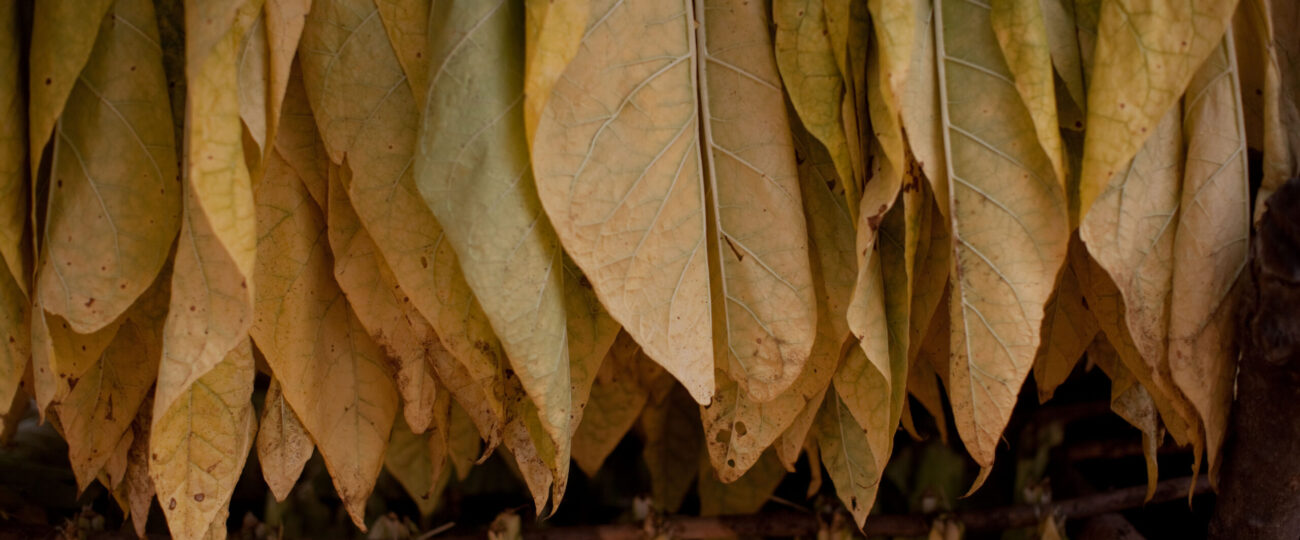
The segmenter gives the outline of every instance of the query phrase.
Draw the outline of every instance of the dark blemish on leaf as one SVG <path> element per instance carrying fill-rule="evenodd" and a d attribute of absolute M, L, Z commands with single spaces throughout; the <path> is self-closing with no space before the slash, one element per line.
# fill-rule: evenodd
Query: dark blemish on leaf
<path fill-rule="evenodd" d="M 851 502 L 850 506 L 852 511 L 857 511 L 858 507 L 858 504 L 856 496 L 852 496 L 854 497 L 851 497 Z"/>
<path fill-rule="evenodd" d="M 722 237 L 737 258 L 738 261 L 743 261 L 743 256 L 732 242 L 728 236 L 724 234 Z"/>
<path fill-rule="evenodd" d="M 730 468 L 735 468 L 735 460 L 733 459 L 728 459 L 727 462 L 727 466 Z"/>
<path fill-rule="evenodd" d="M 63 185 L 63 181 L 62 179 L 58 179 L 56 182 L 56 187 L 61 188 Z"/>
<path fill-rule="evenodd" d="M 52 83 L 52 79 L 50 78 L 46 78 L 45 80 L 45 84 L 47 85 L 51 85 Z"/>
<path fill-rule="evenodd" d="M 1090 308 L 1087 300 L 1086 297 L 1080 297 L 1082 306 L 1085 310 L 1090 310 Z"/>
<path fill-rule="evenodd" d="M 176 502 L 175 498 L 171 498 L 169 502 L 168 507 L 170 509 L 175 509 L 177 505 L 177 500 Z"/>
<path fill-rule="evenodd" d="M 194 495 L 194 500 L 197 502 L 202 502 L 205 498 L 205 494 L 201 493 L 198 493 Z"/>
<path fill-rule="evenodd" d="M 743 437 L 747 434 L 747 429 L 746 425 L 742 422 L 736 422 L 735 429 L 738 436 Z"/>
<path fill-rule="evenodd" d="M 428 267 L 428 261 L 426 257 L 422 256 L 420 258 L 420 263 L 422 267 L 423 268 L 427 269 Z"/>
<path fill-rule="evenodd" d="M 715 437 L 715 442 L 720 443 L 726 443 L 730 439 L 731 435 L 731 430 L 723 429 L 718 432 Z"/>
<path fill-rule="evenodd" d="M 87 302 L 85 302 L 84 306 L 88 308 L 92 307 L 96 299 L 92 298 L 88 298 Z"/>
<path fill-rule="evenodd" d="M 106 409 L 105 420 L 109 421 L 114 420 L 112 396 L 110 394 L 107 399 L 106 405 Z"/>
<path fill-rule="evenodd" d="M 195 305 L 191 305 L 189 308 L 189 309 L 191 312 L 195 312 L 196 311 L 196 307 Z"/>

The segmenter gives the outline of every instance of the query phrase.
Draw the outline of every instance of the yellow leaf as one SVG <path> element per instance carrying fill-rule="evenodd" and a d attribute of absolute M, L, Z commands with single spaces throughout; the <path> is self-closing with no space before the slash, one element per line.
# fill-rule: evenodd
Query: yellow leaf
<path fill-rule="evenodd" d="M 819 412 L 815 431 L 822 461 L 841 501 L 851 512 L 860 529 L 874 503 L 882 471 L 878 466 L 878 460 L 868 442 L 868 433 L 860 426 L 833 388 L 826 393 L 826 399 Z"/>
<path fill-rule="evenodd" d="M 1192 406 L 1173 383 L 1167 361 L 1157 362 L 1145 356 L 1132 335 L 1126 314 L 1128 305 L 1121 292 L 1103 267 L 1081 250 L 1071 249 L 1070 262 L 1092 312 L 1096 317 L 1100 330 L 1117 351 L 1120 359 L 1128 369 L 1151 394 L 1164 424 L 1176 443 L 1180 445 L 1192 444 L 1195 453 L 1200 454 L 1204 446 L 1200 423 Z"/>
<path fill-rule="evenodd" d="M 1151 395 L 1138 381 L 1119 359 L 1119 354 L 1107 340 L 1100 336 L 1087 347 L 1088 358 L 1101 368 L 1111 378 L 1111 409 L 1134 427 L 1142 431 L 1142 445 L 1147 467 L 1148 476 L 1146 502 L 1154 495 L 1158 480 L 1157 450 L 1164 438 L 1164 431 L 1161 426 L 1159 415 Z"/>
<path fill-rule="evenodd" d="M 0 256 L 11 279 L 16 279 L 21 290 L 26 296 L 28 275 L 27 262 L 30 252 L 25 226 L 28 220 L 29 186 L 27 179 L 27 136 L 26 129 L 27 101 L 21 71 L 23 51 L 20 10 L 22 4 L 10 3 L 0 8 L 0 82 L 0 116 L 10 120 L 0 125 Z M 0 368 L 0 398 L 4 397 L 8 381 L 7 370 Z M 59 59 L 63 60 L 65 51 L 60 51 Z"/>
<path fill-rule="evenodd" d="M 913 25 L 913 47 L 906 85 L 902 94 L 901 118 L 907 141 L 907 145 L 928 179 L 940 212 L 945 217 L 949 216 L 949 189 L 944 148 L 943 130 L 937 60 L 935 53 L 935 27 L 934 4 L 932 0 L 914 0 Z"/>
<path fill-rule="evenodd" d="M 1041 330 L 1043 338 L 1035 357 L 1033 371 L 1040 404 L 1051 398 L 1056 388 L 1065 381 L 1099 329 L 1095 316 L 1090 312 L 1073 265 L 1067 264 L 1061 271 L 1057 284 L 1045 307 Z M 1073 241 L 1069 249 L 1078 249 L 1083 246 Z"/>
<path fill-rule="evenodd" d="M 119 0 L 102 22 L 95 47 L 71 90 L 55 130 L 49 195 L 42 240 L 41 266 L 37 278 L 37 293 L 47 312 L 63 317 L 77 333 L 93 333 L 120 316 L 152 282 L 163 265 L 179 225 L 180 209 L 177 161 L 167 90 L 152 3 L 144 0 Z"/>
<path fill-rule="evenodd" d="M 539 195 L 566 249 L 590 279 L 603 304 L 651 357 L 684 383 L 699 403 L 711 401 L 714 364 L 726 371 L 755 401 L 769 401 L 795 381 L 809 353 L 815 332 L 815 307 L 789 127 L 773 50 L 767 37 L 768 16 L 762 3 L 733 1 L 667 2 L 636 0 L 592 5 L 591 26 L 541 116 L 532 155 Z"/>
<path fill-rule="evenodd" d="M 1033 122 L 1017 91 L 989 23 L 989 10 L 980 5 L 958 0 L 944 0 L 935 12 L 946 158 L 951 188 L 949 195 L 954 248 L 951 304 L 952 353 L 949 390 L 956 424 L 968 451 L 983 468 L 991 466 L 999 439 L 1040 342 L 1039 332 L 1044 307 L 1066 254 L 1068 227 L 1064 194 L 1053 173 L 1051 161 L 1036 140 Z"/>
<path fill-rule="evenodd" d="M 123 509 L 126 516 L 131 518 L 137 536 L 144 536 L 146 530 L 147 520 L 154 496 L 154 485 L 149 475 L 150 430 L 152 407 L 151 398 L 147 398 L 139 407 L 139 411 L 131 426 L 132 440 L 127 455 L 127 462 L 122 481 L 114 491 L 115 498 L 126 503 Z"/>
<path fill-rule="evenodd" d="M 526 15 L 525 32 L 525 62 L 523 89 L 524 101 L 524 122 L 528 145 L 532 146 L 539 119 L 556 83 L 563 74 L 565 68 L 577 53 L 587 26 L 591 0 L 525 0 L 524 5 Z"/>
<path fill-rule="evenodd" d="M 295 174 L 272 153 L 272 161 L 256 191 L 259 256 L 255 280 L 257 292 L 256 316 L 250 332 L 280 384 L 284 397 L 318 447 L 336 487 L 354 523 L 364 530 L 364 506 L 382 466 L 384 451 L 399 401 L 384 355 L 355 316 L 333 276 L 334 265 L 326 240 L 325 220 Z"/>
<path fill-rule="evenodd" d="M 860 194 L 870 175 L 869 166 L 864 161 L 864 153 L 872 138 L 867 134 L 871 124 L 865 116 L 867 112 L 867 81 L 868 45 L 870 26 L 868 4 L 859 0 L 823 0 L 823 12 L 826 18 L 827 34 L 845 89 L 840 105 L 840 120 L 843 125 L 850 159 L 853 165 L 855 188 L 850 193 Z M 858 213 L 858 199 L 848 200 L 856 223 L 863 218 Z"/>
<path fill-rule="evenodd" d="M 947 384 L 950 343 L 950 325 L 951 319 L 949 313 L 950 292 L 946 284 L 942 289 L 942 295 L 924 338 L 918 341 L 915 355 L 910 360 L 907 385 L 907 389 L 929 413 L 934 420 L 941 439 L 946 443 L 948 438 L 947 421 L 939 380 Z"/>
<path fill-rule="evenodd" d="M 425 383 L 413 386 L 400 384 L 404 379 L 414 382 L 424 379 L 427 375 L 414 376 L 424 370 L 421 364 L 431 365 L 445 386 L 468 413 L 491 449 L 500 441 L 505 415 L 500 377 L 496 366 L 499 350 L 492 349 L 486 340 L 495 339 L 489 332 L 478 340 L 485 344 L 481 348 L 465 345 L 478 356 L 465 356 L 492 361 L 484 376 L 475 376 L 442 345 L 449 340 L 438 335 L 421 314 L 417 312 L 379 252 L 373 240 L 362 226 L 338 179 L 333 179 L 329 191 L 328 234 L 335 260 L 334 274 L 361 322 L 389 356 L 397 360 L 399 389 L 409 393 Z M 477 313 L 458 323 L 462 329 L 472 330 L 488 326 L 457 270 L 460 287 L 447 289 L 446 295 L 462 295 Z M 407 399 L 406 418 L 409 425 L 427 425 L 431 419 L 419 404 L 422 400 Z M 482 325 L 473 325 L 474 321 L 482 321 Z M 404 374 L 413 374 L 408 380 Z M 421 390 L 418 395 L 428 395 Z"/>
<path fill-rule="evenodd" d="M 572 456 L 579 466 L 589 477 L 594 477 L 606 458 L 636 421 L 648 399 L 647 381 L 641 377 L 645 369 L 641 363 L 649 363 L 629 334 L 622 332 L 601 364 L 591 389 L 588 405 L 582 412 L 582 420 L 574 433 L 572 443 Z"/>
<path fill-rule="evenodd" d="M 706 456 L 701 455 L 698 486 L 700 501 L 700 514 L 703 516 L 752 514 L 759 511 L 772 495 L 786 473 L 774 451 L 768 450 L 741 476 L 728 483 L 724 483 L 718 479 Z"/>
<path fill-rule="evenodd" d="M 268 139 L 269 120 L 268 116 L 269 64 L 269 49 L 266 17 L 260 0 L 243 4 L 237 17 L 236 26 L 247 29 L 243 32 L 238 53 L 238 79 L 240 115 L 246 129 L 245 134 L 252 137 L 257 146 L 245 154 L 251 170 L 258 171 L 265 163 L 265 156 L 269 150 Z M 254 173 L 255 183 L 258 176 Z"/>
<path fill-rule="evenodd" d="M 1058 123 L 1051 54 L 1045 15 L 1040 0 L 992 0 L 990 19 L 1016 88 L 1031 118 L 1038 142 L 1051 162 L 1055 177 L 1064 193 L 1066 183 L 1066 167 L 1064 149 Z"/>
<path fill-rule="evenodd" d="M 163 414 L 154 417 L 149 442 L 149 472 L 172 534 L 177 538 L 194 539 L 203 537 L 211 526 L 218 525 L 224 531 L 224 514 L 252 444 L 257 423 L 250 400 L 254 374 L 250 343 L 245 339 L 234 348 L 227 357 L 185 389 L 175 400 L 175 405 L 163 409 Z"/>
<path fill-rule="evenodd" d="M 298 62 L 294 62 L 290 70 L 282 104 L 282 114 L 274 142 L 274 148 L 298 175 L 313 198 L 322 209 L 326 209 L 329 186 L 328 171 L 331 164 L 323 143 L 320 138 L 303 83 L 301 68 Z"/>
<path fill-rule="evenodd" d="M 1184 91 L 1196 70 L 1220 43 L 1237 4 L 1236 0 L 1114 0 L 1101 3 L 1096 42 L 1088 91 L 1087 126 L 1080 183 L 1080 217 L 1086 217 L 1094 202 L 1134 156 Z"/>
<path fill-rule="evenodd" d="M 427 92 L 427 79 L 430 62 L 424 59 L 428 44 L 428 29 L 430 21 L 430 2 L 419 0 L 376 0 L 375 4 L 394 52 L 407 78 L 412 95 L 419 101 Z"/>
<path fill-rule="evenodd" d="M 56 315 L 45 314 L 31 322 L 33 391 L 39 413 L 43 416 L 51 404 L 59 402 L 66 398 L 73 387 L 99 359 L 101 355 L 113 340 L 125 318 L 120 318 L 91 334 L 80 334 L 73 331 L 68 323 Z M 45 313 L 38 300 L 31 308 L 38 313 Z"/>
<path fill-rule="evenodd" d="M 33 178 L 37 175 L 43 151 L 68 98 L 94 47 L 101 21 L 112 5 L 114 0 L 92 0 L 87 2 L 43 2 L 36 4 L 32 14 L 29 62 L 29 127 L 30 165 Z"/>
<path fill-rule="evenodd" d="M 773 17 L 776 28 L 775 38 L 776 60 L 791 102 L 804 126 L 826 149 L 839 179 L 850 179 L 842 185 L 843 196 L 850 209 L 850 219 L 856 219 L 857 206 L 853 204 L 860 198 L 857 177 L 849 153 L 848 141 L 841 115 L 841 105 L 845 92 L 845 84 L 840 74 L 823 10 L 824 0 L 774 0 L 773 5 Z"/>
<path fill-rule="evenodd" d="M 224 2 L 203 3 L 204 14 L 194 2 L 186 2 L 186 35 L 187 75 L 186 164 L 182 222 L 173 271 L 171 305 L 165 327 L 163 357 L 160 366 L 153 415 L 156 423 L 191 386 L 247 339 L 247 331 L 252 321 L 253 295 L 252 275 L 257 235 L 251 184 L 243 156 L 236 81 L 239 32 L 227 23 L 222 38 L 208 42 L 224 14 Z"/>
<path fill-rule="evenodd" d="M 0 274 L 0 407 L 7 411 L 15 399 L 32 355 L 31 350 L 32 343 L 28 301 L 10 273 L 4 272 Z"/>
<path fill-rule="evenodd" d="M 126 315 L 126 319 L 93 365 L 71 385 L 71 391 L 56 407 L 63 434 L 68 443 L 70 461 L 80 489 L 84 489 L 110 457 L 110 453 L 137 420 L 137 413 L 154 384 L 161 355 L 163 324 L 166 317 L 170 276 L 160 276 L 140 300 Z M 121 475 L 109 475 L 120 481 Z"/>
<path fill-rule="evenodd" d="M 279 380 L 273 377 L 267 389 L 256 441 L 257 453 L 264 481 L 277 501 L 284 502 L 301 474 L 315 447 L 299 417 L 285 400 Z"/>
<path fill-rule="evenodd" d="M 673 513 L 678 510 L 694 479 L 693 475 L 681 473 L 697 467 L 704 447 L 703 434 L 699 421 L 698 408 L 691 395 L 671 377 L 664 375 L 650 382 L 650 396 L 638 422 L 638 430 L 643 440 L 643 455 L 649 474 L 654 507 L 658 512 Z"/>
<path fill-rule="evenodd" d="M 1205 429 L 1207 456 L 1211 482 L 1217 481 L 1219 453 L 1226 434 L 1236 375 L 1235 331 L 1237 324 L 1234 296 L 1230 294 L 1246 264 L 1250 233 L 1249 184 L 1246 159 L 1247 151 L 1232 36 L 1230 30 L 1192 78 L 1184 102 L 1184 136 L 1188 156 L 1184 172 L 1178 222 L 1173 244 L 1174 258 L 1169 330 L 1169 366 L 1174 382 L 1196 408 Z"/>
<path fill-rule="evenodd" d="M 291 77 L 291 67 L 305 23 L 305 18 L 311 6 L 311 0 L 265 0 L 265 19 L 268 53 L 267 140 L 278 141 L 279 127 L 282 121 L 282 114 L 286 114 L 284 103 Z"/>

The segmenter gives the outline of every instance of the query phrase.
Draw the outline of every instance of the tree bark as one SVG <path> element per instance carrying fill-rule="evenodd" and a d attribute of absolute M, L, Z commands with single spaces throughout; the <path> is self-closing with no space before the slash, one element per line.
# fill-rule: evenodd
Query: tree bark
<path fill-rule="evenodd" d="M 1292 179 L 1266 201 L 1267 209 L 1258 226 L 1242 299 L 1242 326 L 1239 335 L 1242 352 L 1236 392 L 1222 470 L 1221 492 L 1210 527 L 1211 539 L 1300 539 L 1300 396 L 1300 178 Z"/>

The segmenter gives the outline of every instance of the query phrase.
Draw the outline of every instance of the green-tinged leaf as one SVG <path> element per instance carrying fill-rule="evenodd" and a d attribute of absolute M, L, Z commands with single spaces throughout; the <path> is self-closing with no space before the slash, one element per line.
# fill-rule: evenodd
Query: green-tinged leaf
<path fill-rule="evenodd" d="M 450 408 L 449 425 L 446 429 L 447 433 L 447 457 L 450 465 L 454 468 L 457 478 L 463 481 L 468 475 L 474 463 L 481 457 L 481 440 L 477 428 L 470 416 L 458 402 L 453 401 Z"/>
<path fill-rule="evenodd" d="M 201 54 L 208 32 L 214 31 L 205 18 L 203 23 L 187 24 L 186 42 L 187 102 L 185 176 L 182 222 L 173 272 L 171 304 L 165 329 L 163 355 L 159 371 L 153 418 L 156 422 L 170 410 L 178 397 L 187 392 L 192 384 L 219 363 L 238 345 L 246 340 L 253 313 L 253 265 L 256 252 L 257 230 L 250 178 L 243 156 L 236 81 L 239 32 L 227 24 L 223 36 Z M 203 16 L 195 2 L 186 2 L 185 17 L 192 22 Z M 208 2 L 203 8 L 215 10 L 224 2 Z"/>
<path fill-rule="evenodd" d="M 254 374 L 254 364 L 249 343 L 246 338 L 234 348 L 226 358 L 187 387 L 162 414 L 153 418 L 149 441 L 149 475 L 155 487 L 171 533 L 177 538 L 194 539 L 203 537 L 210 527 L 218 523 L 224 532 L 224 515 L 252 444 L 257 422 L 250 400 Z"/>
<path fill-rule="evenodd" d="M 595 4 L 583 43 L 556 86 L 540 118 L 532 156 L 540 197 L 567 251 L 588 276 L 605 306 L 652 358 L 683 382 L 701 404 L 711 400 L 714 364 L 723 369 L 755 400 L 768 401 L 790 385 L 801 371 L 815 334 L 815 307 L 789 127 L 763 4 L 721 0 L 695 3 L 637 0 Z M 765 225 L 773 222 L 788 224 L 777 230 Z"/>
<path fill-rule="evenodd" d="M 1237 0 L 1115 0 L 1101 3 L 1096 42 L 1088 88 L 1087 126 L 1080 183 L 1080 216 L 1086 217 L 1094 202 L 1113 180 L 1117 178 L 1182 94 L 1200 65 L 1219 46 L 1237 4 Z"/>
<path fill-rule="evenodd" d="M 315 446 L 298 416 L 285 400 L 280 383 L 277 378 L 272 378 L 266 394 L 256 441 L 258 459 L 264 480 L 277 501 L 285 501 L 314 451 Z"/>
<path fill-rule="evenodd" d="M 995 448 L 1038 347 L 1043 310 L 1065 257 L 1069 231 L 1064 192 L 1053 172 L 1052 163 L 1035 138 L 1034 124 L 1017 91 L 989 22 L 988 8 L 960 0 L 943 0 L 935 14 L 945 143 L 954 249 L 951 304 L 952 353 L 949 392 L 958 431 L 975 461 L 986 468 L 992 464 Z"/>
<path fill-rule="evenodd" d="M 69 458 L 80 489 L 84 490 L 101 467 L 106 468 L 112 451 L 128 433 L 155 380 L 161 355 L 164 323 L 168 306 L 168 288 L 171 276 L 159 276 L 128 314 L 98 359 L 72 386 L 71 391 L 57 406 L 58 418 L 69 447 Z M 109 474 L 115 482 L 122 479 L 121 474 Z"/>
<path fill-rule="evenodd" d="M 42 262 L 37 279 L 37 293 L 47 312 L 61 316 L 79 333 L 92 333 L 119 317 L 152 282 L 165 261 L 179 224 L 180 204 L 176 150 L 173 146 L 172 121 L 154 11 L 148 0 L 119 0 L 103 20 L 93 52 L 71 90 L 56 129 L 46 219 L 42 240 Z"/>
<path fill-rule="evenodd" d="M 475 376 L 443 346 L 443 342 L 423 316 L 417 312 L 379 252 L 373 240 L 362 226 L 339 180 L 332 179 L 329 191 L 328 234 L 335 261 L 334 274 L 361 322 L 390 357 L 397 360 L 399 389 L 407 396 L 406 418 L 409 425 L 428 424 L 423 418 L 428 412 L 419 409 L 420 400 L 410 398 L 411 390 L 425 383 L 409 386 L 402 381 L 422 381 L 426 375 L 407 379 L 405 374 L 421 374 L 423 363 L 432 366 L 444 386 L 467 411 L 482 438 L 493 448 L 500 440 L 505 416 L 500 375 L 494 368 L 499 349 L 492 355 L 483 354 L 477 358 L 492 359 L 493 369 L 481 377 Z M 458 288 L 448 292 L 461 291 L 473 308 L 472 297 L 461 277 Z M 483 320 L 482 327 L 487 327 L 479 309 L 477 317 L 471 316 L 470 321 Z M 485 340 L 480 352 L 493 352 Z M 462 328 L 476 328 L 461 322 Z M 489 330 L 485 339 L 494 339 Z M 417 395 L 429 395 L 420 390 Z"/>
<path fill-rule="evenodd" d="M 376 0 L 375 4 L 394 52 L 406 77 L 413 96 L 419 97 L 425 95 L 427 88 L 428 69 L 432 62 L 425 59 L 428 49 L 428 32 L 431 21 L 430 17 L 431 3 L 426 0 Z"/>
<path fill-rule="evenodd" d="M 468 289 L 450 244 L 415 186 L 412 171 L 419 117 L 413 94 L 401 90 L 408 80 L 389 41 L 372 0 L 316 0 L 308 19 L 300 48 L 304 85 L 331 161 L 342 164 L 345 154 L 353 175 L 345 185 L 354 209 L 405 295 L 434 328 L 443 344 L 477 381 L 496 377 L 504 356 L 485 316 Z"/>
<path fill-rule="evenodd" d="M 1249 182 L 1247 174 L 1247 147 L 1233 42 L 1230 30 L 1190 81 L 1184 105 L 1183 133 L 1187 151 L 1177 228 L 1173 244 L 1174 259 L 1168 335 L 1170 368 L 1175 383 L 1197 410 L 1205 430 L 1207 455 L 1211 482 L 1217 481 L 1220 450 L 1227 432 L 1229 411 L 1233 400 L 1236 369 L 1235 331 L 1237 326 L 1235 297 L 1231 293 L 1247 261 L 1250 232 Z"/>
<path fill-rule="evenodd" d="M 910 289 L 904 243 L 906 231 L 904 208 L 899 204 L 883 216 L 879 229 L 879 239 L 868 259 L 868 272 L 859 272 L 859 286 L 863 286 L 862 276 L 867 275 L 869 289 L 865 295 L 873 311 L 868 314 L 868 330 L 854 349 L 845 356 L 835 374 L 834 381 L 837 396 L 865 431 L 878 469 L 882 471 L 890 453 L 906 396 L 908 334 L 910 302 Z M 864 291 L 858 288 L 854 294 Z"/>
<path fill-rule="evenodd" d="M 1100 336 L 1087 347 L 1087 353 L 1090 360 L 1101 368 L 1111 378 L 1111 409 L 1131 425 L 1142 432 L 1142 445 L 1147 467 L 1148 478 L 1146 500 L 1149 501 L 1155 492 L 1158 480 L 1157 451 L 1164 437 L 1164 431 L 1161 426 L 1159 415 L 1151 395 L 1119 359 L 1119 354 L 1107 340 Z"/>
<path fill-rule="evenodd" d="M 1059 127 L 1051 52 L 1044 10 L 1040 0 L 993 0 L 990 18 L 1007 66 L 1024 105 L 1029 113 L 1038 142 L 1051 162 L 1055 177 L 1064 193 L 1066 182 L 1066 161 Z"/>
<path fill-rule="evenodd" d="M 646 385 L 656 374 L 650 370 L 658 367 L 640 353 L 639 347 L 626 332 L 620 334 L 601 365 L 591 389 L 589 400 L 582 413 L 582 422 L 578 424 L 572 440 L 572 456 L 582 470 L 590 477 L 594 477 L 607 457 L 635 423 L 648 399 L 649 390 Z"/>
<path fill-rule="evenodd" d="M 256 317 L 250 332 L 280 384 L 284 397 L 318 447 L 336 488 L 355 525 L 364 530 L 364 507 L 382 465 L 384 452 L 398 404 L 398 396 L 384 356 L 355 315 L 334 278 L 334 267 L 325 232 L 325 220 L 297 176 L 273 153 L 265 176 L 256 189 L 259 258 L 255 278 L 257 293 Z"/>
<path fill-rule="evenodd" d="M 840 120 L 843 124 L 850 158 L 854 171 L 855 193 L 860 193 L 871 174 L 869 165 L 864 159 L 864 154 L 871 141 L 869 120 L 865 117 L 868 109 L 867 98 L 867 71 L 870 31 L 870 15 L 867 3 L 859 0 L 823 0 L 823 12 L 825 16 L 827 34 L 845 89 L 840 105 Z M 855 223 L 863 218 L 857 214 L 857 199 L 849 200 L 849 205 L 854 208 Z"/>
<path fill-rule="evenodd" d="M 500 0 L 496 2 L 438 3 L 432 16 L 434 40 L 430 44 L 430 62 L 438 67 L 423 106 L 425 113 L 415 165 L 415 179 L 424 201 L 444 228 L 445 237 L 455 250 L 465 277 L 488 318 L 518 379 L 538 410 L 541 423 L 561 454 L 567 456 L 571 414 L 570 347 L 566 330 L 565 275 L 560 244 L 543 212 L 532 180 L 523 125 L 523 5 L 518 2 Z"/>
<path fill-rule="evenodd" d="M 1044 403 L 1052 397 L 1056 388 L 1065 381 L 1099 330 L 1095 316 L 1090 312 L 1073 265 L 1067 264 L 1061 271 L 1056 287 L 1044 309 L 1041 331 L 1043 338 L 1034 360 L 1033 372 L 1040 403 Z M 1076 242 L 1071 242 L 1070 250 L 1083 247 Z"/>
<path fill-rule="evenodd" d="M 706 456 L 702 455 L 700 461 L 698 490 L 700 499 L 700 514 L 704 516 L 727 515 L 743 515 L 757 513 L 771 497 L 777 486 L 785 475 L 785 471 L 773 450 L 768 450 L 741 476 L 728 483 L 720 481 Z"/>
<path fill-rule="evenodd" d="M 384 467 L 398 482 L 415 503 L 422 516 L 430 515 L 436 507 L 439 497 L 433 490 L 439 479 L 445 455 L 434 456 L 430 450 L 431 440 L 439 435 L 433 432 L 420 434 L 413 433 L 399 415 L 394 425 L 384 459 Z M 444 407 L 450 403 L 445 398 L 442 403 Z M 434 457 L 439 461 L 435 470 Z"/>
<path fill-rule="evenodd" d="M 660 512 L 673 513 L 678 510 L 694 479 L 693 475 L 681 473 L 697 467 L 704 448 L 703 432 L 699 422 L 698 408 L 691 395 L 666 374 L 650 382 L 650 396 L 638 422 L 638 430 L 643 440 L 643 457 L 648 468 L 654 508 Z"/>
<path fill-rule="evenodd" d="M 526 13 L 525 34 L 526 60 L 523 85 L 524 105 L 524 121 L 528 143 L 531 148 L 540 116 L 556 83 L 563 74 L 565 68 L 577 53 L 585 33 L 591 9 L 591 0 L 524 0 Z"/>
<path fill-rule="evenodd" d="M 0 117 L 10 119 L 0 126 L 0 256 L 11 279 L 16 279 L 25 296 L 29 274 L 26 263 L 30 254 L 25 232 L 30 202 L 27 161 L 27 95 L 22 76 L 22 60 L 25 55 L 21 38 L 21 4 L 12 2 L 0 8 L 0 81 Z M 0 403 L 8 403 L 3 400 L 9 380 L 6 369 L 0 367 Z"/>
<path fill-rule="evenodd" d="M 773 0 L 773 17 L 776 28 L 775 38 L 776 58 L 784 86 L 802 124 L 825 148 L 839 179 L 851 179 L 842 184 L 843 197 L 850 210 L 850 219 L 856 219 L 857 207 L 854 203 L 860 198 L 859 187 L 853 163 L 850 158 L 848 142 L 841 114 L 841 106 L 845 93 L 845 84 L 840 74 L 823 11 L 824 0 Z"/>
<path fill-rule="evenodd" d="M 30 158 L 28 163 L 35 178 L 41 160 L 41 156 L 83 67 L 91 55 L 102 20 L 114 2 L 110 0 L 93 0 L 86 2 L 41 2 L 34 7 L 31 25 L 31 41 L 28 64 L 29 74 L 29 124 Z"/>
<path fill-rule="evenodd" d="M 933 418 L 941 440 L 946 443 L 948 439 L 948 427 L 947 416 L 943 403 L 943 389 L 940 385 L 940 381 L 947 386 L 950 351 L 951 318 L 949 314 L 950 290 L 946 285 L 942 291 L 941 299 L 923 338 L 916 342 L 917 346 L 915 356 L 911 358 L 908 373 L 907 390 L 926 410 Z"/>
<path fill-rule="evenodd" d="M 874 503 L 882 471 L 868 441 L 868 435 L 858 423 L 835 391 L 831 389 L 828 393 L 818 415 L 815 432 L 822 461 L 841 501 L 851 512 L 860 529 Z"/>

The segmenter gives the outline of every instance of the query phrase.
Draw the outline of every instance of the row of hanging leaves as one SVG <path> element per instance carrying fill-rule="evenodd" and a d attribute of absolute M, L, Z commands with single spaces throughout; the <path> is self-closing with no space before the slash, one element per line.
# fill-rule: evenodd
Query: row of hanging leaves
<path fill-rule="evenodd" d="M 572 461 L 592 473 L 629 429 L 640 432 L 658 510 L 674 512 L 697 477 L 704 513 L 752 513 L 802 454 L 827 475 L 860 526 L 869 512 L 899 424 L 913 432 L 909 394 L 945 429 L 945 394 L 962 443 L 986 477 L 1022 384 L 1031 372 L 1045 401 L 1084 354 L 1112 378 L 1112 408 L 1143 432 L 1151 483 L 1156 479 L 1155 449 L 1167 434 L 1217 471 L 1234 375 L 1232 291 L 1246 259 L 1251 223 L 1246 149 L 1262 150 L 1262 198 L 1298 169 L 1300 9 L 1287 0 L 771 0 L 89 0 L 82 2 L 6 2 L 0 17 L 0 326 L 0 401 L 11 424 L 30 404 L 66 438 L 78 486 L 107 485 L 140 530 L 155 494 L 177 538 L 222 537 L 233 486 L 254 446 L 271 492 L 283 499 L 318 450 L 349 513 L 363 530 L 364 503 L 385 466 L 428 512 L 448 479 L 495 450 L 509 452 L 541 513 L 560 505 Z M 271 376 L 264 404 L 251 401 L 257 371 Z"/>

